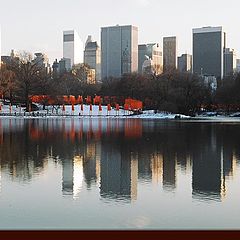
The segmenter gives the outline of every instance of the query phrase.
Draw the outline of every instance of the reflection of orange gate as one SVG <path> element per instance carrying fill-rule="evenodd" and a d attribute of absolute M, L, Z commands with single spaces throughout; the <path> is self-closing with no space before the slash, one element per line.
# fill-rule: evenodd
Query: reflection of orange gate
<path fill-rule="evenodd" d="M 135 138 L 142 137 L 142 121 L 138 119 L 133 120 L 129 121 L 127 119 L 125 122 L 125 137 L 128 138 Z"/>

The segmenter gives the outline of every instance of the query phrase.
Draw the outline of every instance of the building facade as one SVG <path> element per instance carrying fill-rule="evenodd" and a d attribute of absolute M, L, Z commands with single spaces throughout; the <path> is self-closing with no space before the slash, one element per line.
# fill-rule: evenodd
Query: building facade
<path fill-rule="evenodd" d="M 239 74 L 240 70 L 240 59 L 237 59 L 236 62 L 236 70 Z"/>
<path fill-rule="evenodd" d="M 78 64 L 83 63 L 83 53 L 84 49 L 83 47 L 83 43 L 80 38 L 78 34 L 75 30 L 71 30 L 69 31 L 64 31 L 63 34 L 63 58 L 67 58 L 71 60 L 71 67 L 74 65 Z"/>
<path fill-rule="evenodd" d="M 101 79 L 101 50 L 97 42 L 92 40 L 92 37 L 90 36 L 89 35 L 85 45 L 84 58 L 84 63 L 88 65 L 91 69 L 95 70 L 96 81 L 98 81 L 98 83 Z"/>
<path fill-rule="evenodd" d="M 174 35 L 174 37 L 164 37 L 163 40 L 163 70 L 164 72 L 172 70 L 175 70 L 177 67 L 177 39 Z"/>
<path fill-rule="evenodd" d="M 101 28 L 101 72 L 102 80 L 106 78 L 113 77 L 121 77 L 124 73 L 138 72 L 138 28 L 134 26 L 128 25 L 130 26 L 121 26 L 117 25 L 112 27 L 105 27 Z"/>
<path fill-rule="evenodd" d="M 235 71 L 236 73 L 237 68 L 236 63 L 237 65 L 237 59 L 236 54 L 234 49 L 226 48 L 224 51 L 224 77 L 231 76 Z"/>
<path fill-rule="evenodd" d="M 151 64 L 152 72 L 156 74 L 157 75 L 161 74 L 163 70 L 163 56 L 162 49 L 158 43 L 155 43 L 151 44 L 144 44 L 138 45 L 138 73 L 140 74 L 144 73 L 143 63 L 144 65 L 144 62 L 146 66 L 146 60 L 149 60 L 148 63 L 151 62 Z"/>
<path fill-rule="evenodd" d="M 37 65 L 38 67 L 43 69 L 44 73 L 48 74 L 49 72 L 50 74 L 51 68 L 51 67 L 49 63 L 49 60 L 46 54 L 42 53 L 36 53 L 34 54 L 35 56 L 33 60 L 33 63 Z"/>
<path fill-rule="evenodd" d="M 178 58 L 178 67 L 177 67 L 180 72 L 192 72 L 192 55 L 188 54 L 183 54 L 179 57 Z"/>
<path fill-rule="evenodd" d="M 224 51 L 226 44 L 226 35 L 223 31 L 222 27 L 205 27 L 193 29 L 193 73 L 200 75 L 209 75 L 214 76 L 218 79 L 222 79 L 224 72 Z"/>
<path fill-rule="evenodd" d="M 62 58 L 59 62 L 59 74 L 62 74 L 71 70 L 71 59 L 67 58 Z"/>

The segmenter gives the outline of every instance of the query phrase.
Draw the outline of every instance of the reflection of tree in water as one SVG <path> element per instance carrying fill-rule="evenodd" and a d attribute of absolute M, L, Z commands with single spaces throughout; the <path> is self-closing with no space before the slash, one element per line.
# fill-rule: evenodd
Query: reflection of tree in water
<path fill-rule="evenodd" d="M 88 189 L 100 182 L 100 193 L 103 198 L 117 199 L 137 199 L 137 181 L 151 182 L 152 181 L 163 184 L 164 189 L 171 191 L 177 187 L 177 170 L 179 165 L 182 172 L 186 171 L 187 167 L 192 166 L 192 180 L 193 196 L 197 198 L 203 198 L 207 196 L 213 199 L 221 199 L 225 178 L 234 174 L 233 157 L 239 155 L 238 136 L 240 132 L 240 126 L 234 125 L 183 123 L 131 120 L 127 121 L 121 120 L 101 120 L 79 120 L 75 121 L 65 120 L 44 120 L 25 121 L 22 125 L 12 124 L 12 128 L 2 126 L 9 120 L 1 120 L 0 143 L 0 158 L 2 171 L 9 171 L 13 178 L 23 181 L 29 181 L 36 174 L 44 170 L 47 166 L 48 159 L 60 159 L 64 168 L 68 169 L 70 174 L 74 175 L 74 158 L 79 157 L 83 171 L 83 177 Z M 74 185 L 70 177 L 70 192 L 73 191 Z"/>

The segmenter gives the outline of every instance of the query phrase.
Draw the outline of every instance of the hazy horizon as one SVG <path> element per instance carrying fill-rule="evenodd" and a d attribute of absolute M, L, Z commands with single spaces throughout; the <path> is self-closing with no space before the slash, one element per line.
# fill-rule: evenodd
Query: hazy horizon
<path fill-rule="evenodd" d="M 20 1 L 12 0 L 5 2 L 1 2 L 1 11 L 0 18 L 2 45 L 2 55 L 9 55 L 12 48 L 18 51 L 26 50 L 32 53 L 41 51 L 47 54 L 51 63 L 55 58 L 60 59 L 62 56 L 62 31 L 75 29 L 84 43 L 88 35 L 92 35 L 94 40 L 97 40 L 100 44 L 100 28 L 105 26 L 124 25 L 133 25 L 138 27 L 139 33 L 139 44 L 158 42 L 162 45 L 162 38 L 165 36 L 177 36 L 178 40 L 178 55 L 192 52 L 192 29 L 207 26 L 222 26 L 227 34 L 227 47 L 235 49 L 238 57 L 240 52 L 240 31 L 237 27 L 237 23 L 240 22 L 240 18 L 238 11 L 240 4 L 234 0 L 229 0 L 227 5 L 216 0 L 209 1 L 205 0 L 198 1 L 184 0 L 180 1 L 176 0 L 161 1 L 155 0 L 131 0 L 113 1 L 107 0 L 86 2 L 75 0 L 50 0 L 52 1 L 43 0 L 37 5 L 35 1 L 25 0 Z"/>

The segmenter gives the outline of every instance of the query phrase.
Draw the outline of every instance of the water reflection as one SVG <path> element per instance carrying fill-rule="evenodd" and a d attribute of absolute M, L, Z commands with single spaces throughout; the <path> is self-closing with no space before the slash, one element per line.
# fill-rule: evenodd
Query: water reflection
<path fill-rule="evenodd" d="M 177 188 L 177 177 L 180 171 L 185 175 L 192 174 L 192 195 L 194 199 L 206 201 L 207 200 L 221 201 L 226 194 L 226 179 L 233 178 L 237 164 L 239 164 L 239 149 L 238 136 L 240 132 L 240 125 L 233 124 L 195 123 L 132 120 L 108 119 L 60 119 L 38 120 L 0 119 L 0 190 L 2 173 L 8 173 L 12 180 L 25 183 L 31 182 L 34 177 L 43 173 L 48 168 L 49 160 L 58 159 L 62 168 L 62 195 L 76 198 L 80 197 L 83 187 L 90 190 L 94 187 L 99 187 L 99 194 L 101 198 L 111 201 L 120 200 L 128 201 L 137 200 L 138 194 L 138 184 L 157 184 L 165 191 L 174 192 Z"/>

